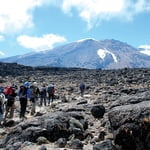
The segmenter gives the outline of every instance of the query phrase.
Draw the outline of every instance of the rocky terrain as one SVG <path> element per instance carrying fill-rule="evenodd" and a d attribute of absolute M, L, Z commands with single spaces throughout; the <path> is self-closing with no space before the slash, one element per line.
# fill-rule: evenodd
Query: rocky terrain
<path fill-rule="evenodd" d="M 16 104 L 15 115 L 13 119 L 8 120 L 4 127 L 0 129 L 0 149 L 9 150 L 30 150 L 34 149 L 41 150 L 49 150 L 60 149 L 64 150 L 71 149 L 96 150 L 150 150 L 150 69 L 140 68 L 133 69 L 127 68 L 115 70 L 88 69 L 70 68 L 31 67 L 14 64 L 5 63 L 0 63 L 0 85 L 5 86 L 13 83 L 19 86 L 26 81 L 32 82 L 36 81 L 40 88 L 43 83 L 49 84 L 50 83 L 54 83 L 56 88 L 55 101 L 49 106 L 44 106 L 40 107 L 37 101 L 36 114 L 33 116 L 30 115 L 30 102 L 29 102 L 25 120 L 20 120 L 19 115 L 19 102 L 17 98 L 15 104 Z M 83 97 L 80 96 L 78 84 L 82 81 L 86 84 L 86 90 Z"/>

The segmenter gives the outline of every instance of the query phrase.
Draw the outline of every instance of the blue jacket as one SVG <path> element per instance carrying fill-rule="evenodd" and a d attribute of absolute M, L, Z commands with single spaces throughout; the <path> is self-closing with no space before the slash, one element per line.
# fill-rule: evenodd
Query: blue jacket
<path fill-rule="evenodd" d="M 25 99 L 31 98 L 31 95 L 30 88 L 26 88 L 25 86 L 21 86 L 18 93 L 19 98 L 27 98 Z"/>

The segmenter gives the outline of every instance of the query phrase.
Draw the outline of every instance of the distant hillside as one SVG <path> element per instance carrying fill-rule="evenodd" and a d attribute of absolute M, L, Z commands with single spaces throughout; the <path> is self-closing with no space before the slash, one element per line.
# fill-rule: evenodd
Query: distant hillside
<path fill-rule="evenodd" d="M 73 68 L 67 68 L 51 67 L 38 67 L 26 66 L 15 63 L 6 63 L 0 62 L 0 76 L 15 76 L 13 77 L 20 76 L 31 76 L 36 74 L 37 76 L 50 75 L 59 75 L 59 74 L 61 75 L 69 73 L 76 71 L 82 71 L 87 70 L 89 69 Z"/>
<path fill-rule="evenodd" d="M 0 59 L 0 61 L 5 62 L 17 62 L 15 63 L 31 66 L 42 66 L 63 67 L 71 67 L 88 68 L 92 68 L 115 69 L 128 67 L 129 68 L 150 68 L 150 55 L 144 54 L 146 53 L 141 53 L 140 50 L 133 47 L 123 42 L 115 40 L 105 40 L 99 41 L 91 39 L 84 39 L 86 40 L 81 40 L 64 45 L 44 52 L 35 53 L 31 53 L 24 55 L 11 57 L 3 59 Z"/>

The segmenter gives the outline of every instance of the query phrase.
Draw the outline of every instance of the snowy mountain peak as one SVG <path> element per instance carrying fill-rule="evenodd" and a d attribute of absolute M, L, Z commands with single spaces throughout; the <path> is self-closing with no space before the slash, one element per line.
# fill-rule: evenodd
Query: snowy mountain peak
<path fill-rule="evenodd" d="M 92 41 L 98 41 L 96 39 L 92 38 L 87 38 L 83 39 L 77 40 L 77 42 L 82 42 L 91 40 Z"/>
<path fill-rule="evenodd" d="M 23 56 L 16 56 L 8 58 L 2 59 L 0 61 L 3 62 L 16 62 L 19 64 L 21 64 L 29 66 L 44 66 L 63 67 L 73 67 L 88 68 L 92 69 L 94 68 L 115 69 L 128 67 L 133 68 L 144 67 L 149 68 L 150 66 L 150 59 L 149 50 L 145 52 L 145 49 L 138 49 L 123 42 L 111 39 L 112 40 L 98 40 L 100 41 L 90 38 L 86 38 L 88 39 L 83 39 L 75 42 L 69 43 L 65 45 L 57 47 L 51 50 L 48 50 L 44 52 L 29 54 L 27 54 Z M 146 54 L 144 54 L 140 53 L 142 52 Z"/>
<path fill-rule="evenodd" d="M 107 54 L 110 54 L 113 58 L 115 63 L 119 62 L 118 61 L 116 56 L 114 56 L 116 55 L 111 52 L 107 50 L 103 49 L 98 49 L 97 53 L 100 58 L 104 60 Z"/>

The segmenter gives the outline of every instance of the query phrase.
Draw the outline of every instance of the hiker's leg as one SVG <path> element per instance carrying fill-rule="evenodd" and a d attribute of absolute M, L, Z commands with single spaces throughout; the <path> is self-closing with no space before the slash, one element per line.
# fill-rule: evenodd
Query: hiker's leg
<path fill-rule="evenodd" d="M 20 98 L 20 119 L 22 116 L 22 100 Z"/>
<path fill-rule="evenodd" d="M 6 105 L 6 110 L 4 118 L 5 121 L 9 112 L 9 106 Z"/>
<path fill-rule="evenodd" d="M 48 104 L 50 104 L 50 98 L 51 98 L 50 94 L 48 94 Z"/>
<path fill-rule="evenodd" d="M 22 117 L 25 117 L 26 110 L 27 104 L 27 99 L 24 99 L 22 109 Z"/>
<path fill-rule="evenodd" d="M 42 98 L 44 99 L 44 104 L 46 107 L 46 97 Z"/>
<path fill-rule="evenodd" d="M 12 106 L 10 108 L 10 113 L 9 118 L 13 118 L 14 114 L 15 105 L 13 103 Z"/>
<path fill-rule="evenodd" d="M 33 102 L 32 102 L 31 115 L 34 115 L 35 111 L 36 103 L 35 98 Z"/>
<path fill-rule="evenodd" d="M 27 99 L 26 98 L 22 98 L 20 101 L 20 118 L 25 116 L 26 109 L 27 103 Z"/>
<path fill-rule="evenodd" d="M 52 101 L 53 103 L 54 98 L 54 94 L 51 95 Z"/>
<path fill-rule="evenodd" d="M 81 89 L 81 97 L 83 97 L 84 93 L 84 91 L 85 90 Z"/>
<path fill-rule="evenodd" d="M 23 117 L 24 113 L 24 98 L 21 98 L 20 101 L 20 118 Z"/>
<path fill-rule="evenodd" d="M 40 99 L 40 106 L 42 106 L 43 102 L 43 96 L 41 96 Z"/>
<path fill-rule="evenodd" d="M 1 126 L 1 122 L 3 121 L 3 113 L 0 113 L 0 124 Z"/>

